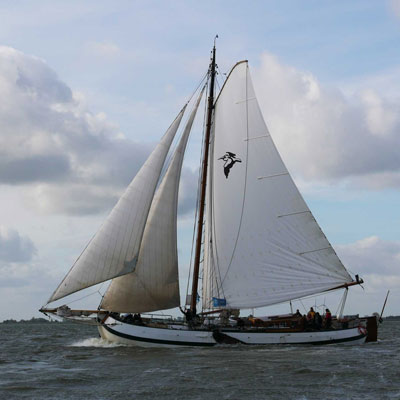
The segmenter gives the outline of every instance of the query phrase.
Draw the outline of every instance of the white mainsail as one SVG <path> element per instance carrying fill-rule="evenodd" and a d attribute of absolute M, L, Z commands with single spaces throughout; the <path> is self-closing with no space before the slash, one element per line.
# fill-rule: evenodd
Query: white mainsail
<path fill-rule="evenodd" d="M 177 239 L 177 211 L 179 184 L 185 150 L 190 132 L 204 89 L 200 94 L 185 127 L 184 131 L 168 168 L 155 194 L 149 213 L 139 253 L 138 263 L 134 272 L 117 278 L 113 280 L 105 295 L 101 304 L 101 308 L 118 312 L 146 312 L 167 309 L 179 306 L 180 300 L 178 274 Z"/>
<path fill-rule="evenodd" d="M 186 105 L 180 112 L 130 184 L 104 223 L 94 237 L 89 243 L 49 300 L 51 302 L 93 285 L 131 272 L 135 269 L 144 229 L 155 190 L 167 155 L 185 110 Z"/>
<path fill-rule="evenodd" d="M 249 74 L 247 62 L 237 64 L 231 72 L 215 104 L 213 144 L 211 164 L 211 183 L 212 213 L 206 236 L 208 246 L 204 278 L 203 303 L 210 306 L 212 297 L 224 298 L 229 308 L 249 308 L 269 305 L 325 291 L 353 281 L 342 264 L 308 208 L 287 170 L 272 140 L 261 114 Z"/>

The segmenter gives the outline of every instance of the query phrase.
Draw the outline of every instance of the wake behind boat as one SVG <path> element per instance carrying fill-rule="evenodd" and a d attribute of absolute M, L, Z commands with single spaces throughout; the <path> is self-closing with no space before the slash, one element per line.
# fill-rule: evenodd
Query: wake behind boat
<path fill-rule="evenodd" d="M 349 287 L 363 283 L 359 277 L 352 278 L 332 248 L 295 185 L 276 148 L 262 116 L 254 91 L 247 61 L 238 62 L 230 72 L 216 100 L 214 96 L 216 69 L 216 51 L 214 46 L 205 86 L 200 89 L 175 150 L 167 164 L 166 159 L 186 109 L 185 105 L 131 183 L 104 223 L 50 298 L 49 303 L 96 284 L 112 280 L 97 310 L 71 310 L 66 307 L 40 309 L 46 313 L 54 313 L 65 318 L 95 317 L 101 336 L 109 341 L 143 345 L 173 345 L 212 346 L 216 344 L 299 344 L 360 343 L 377 340 L 377 321 L 375 317 L 343 317 L 342 310 L 337 317 L 330 319 L 326 311 L 322 323 L 293 314 L 273 317 L 240 317 L 240 310 L 267 306 L 344 288 L 346 297 Z M 179 182 L 187 142 L 203 93 L 207 89 L 208 95 L 196 216 L 197 221 L 191 291 L 187 298 L 184 321 L 147 313 L 180 307 L 177 246 L 177 213 Z"/>

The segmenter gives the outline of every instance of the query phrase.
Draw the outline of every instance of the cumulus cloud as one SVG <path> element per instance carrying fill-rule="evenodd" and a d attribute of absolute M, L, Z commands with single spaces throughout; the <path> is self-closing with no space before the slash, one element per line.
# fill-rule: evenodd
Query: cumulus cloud
<path fill-rule="evenodd" d="M 92 214 L 110 210 L 145 160 L 154 144 L 133 141 L 126 138 L 114 124 L 110 123 L 104 113 L 93 114 L 89 111 L 81 94 L 73 92 L 42 59 L 24 54 L 12 48 L 0 46 L 0 184 L 17 185 L 26 185 L 27 204 L 41 212 L 74 215 Z M 187 169 L 183 169 L 180 195 L 180 212 L 185 213 L 194 206 L 194 197 L 197 185 L 197 176 Z M 92 44 L 93 48 L 108 54 L 114 53 L 118 50 L 110 43 Z"/>
<path fill-rule="evenodd" d="M 27 262 L 31 260 L 36 252 L 35 246 L 31 239 L 28 237 L 21 236 L 16 230 L 8 228 L 4 226 L 0 225 L 0 260 L 7 263 L 16 263 Z"/>
<path fill-rule="evenodd" d="M 303 178 L 316 181 L 345 180 L 354 184 L 373 189 L 385 187 L 399 187 L 400 175 L 400 159 L 399 155 L 400 141 L 400 101 L 386 98 L 373 89 L 365 89 L 352 95 L 345 95 L 341 90 L 325 87 L 313 75 L 282 64 L 277 58 L 270 54 L 263 54 L 260 67 L 255 70 L 254 80 L 261 107 L 272 135 L 286 163 L 291 171 Z"/>
<path fill-rule="evenodd" d="M 25 185 L 29 204 L 44 213 L 91 214 L 107 210 L 111 207 L 140 167 L 151 150 L 152 145 L 128 140 L 114 124 L 110 123 L 104 113 L 93 114 L 89 110 L 81 94 L 72 91 L 43 60 L 7 47 L 0 47 L 0 184 Z M 323 86 L 311 75 L 282 64 L 271 54 L 263 54 L 261 66 L 254 73 L 259 100 L 272 134 L 290 170 L 309 181 L 347 180 L 354 184 L 375 189 L 400 186 L 400 159 L 398 155 L 400 119 L 397 101 L 384 98 L 373 89 L 361 91 L 353 96 Z M 197 184 L 197 174 L 185 169 L 182 174 L 180 214 L 185 213 L 193 207 Z"/>
<path fill-rule="evenodd" d="M 86 215 L 101 213 L 105 210 L 110 210 L 116 203 L 119 197 L 118 194 L 122 195 L 122 189 L 113 186 L 109 187 L 106 185 L 95 185 L 75 183 L 53 185 L 51 184 L 39 184 L 32 188 L 26 196 L 27 202 L 39 212 L 43 214 L 51 213 L 51 214 Z"/>
<path fill-rule="evenodd" d="M 115 125 L 111 124 L 103 113 L 95 114 L 90 112 L 79 94 L 75 93 L 57 77 L 56 73 L 42 60 L 8 47 L 0 47 L 0 183 L 9 185 L 30 184 L 27 189 L 31 205 L 35 205 L 45 212 L 61 212 L 77 214 L 97 212 L 115 202 L 116 194 L 129 183 L 151 150 L 152 145 L 144 143 L 136 143 L 126 138 Z"/>
<path fill-rule="evenodd" d="M 400 241 L 389 241 L 383 240 L 376 236 L 371 236 L 350 244 L 335 246 L 339 256 L 347 267 L 364 278 L 367 286 L 373 290 L 396 288 L 400 287 Z"/>
<path fill-rule="evenodd" d="M 18 182 L 18 183 L 31 182 L 38 180 L 50 181 L 64 179 L 70 172 L 69 158 L 62 154 L 56 155 L 51 155 L 39 154 L 37 155 L 27 156 L 24 158 L 15 158 L 9 157 L 9 159 L 4 158 L 0 160 L 0 181 L 6 183 L 12 184 Z"/>

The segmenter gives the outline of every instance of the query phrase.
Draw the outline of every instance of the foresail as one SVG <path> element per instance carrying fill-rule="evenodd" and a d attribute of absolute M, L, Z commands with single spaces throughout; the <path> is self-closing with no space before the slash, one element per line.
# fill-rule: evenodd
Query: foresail
<path fill-rule="evenodd" d="M 49 300 L 51 302 L 83 289 L 104 281 L 132 272 L 136 266 L 138 254 L 146 221 L 157 184 L 168 152 L 180 123 L 185 110 L 185 106 L 164 135 L 128 187 L 104 223 L 94 237 L 89 243 Z"/>
<path fill-rule="evenodd" d="M 184 154 L 191 128 L 204 90 L 203 90 L 198 99 L 189 118 L 179 143 L 165 175 L 154 197 L 147 221 L 139 254 L 138 262 L 134 272 L 117 278 L 113 280 L 102 301 L 101 308 L 118 312 L 146 312 L 171 308 L 178 306 L 180 302 L 178 274 L 177 239 L 177 210 L 179 183 Z"/>
<path fill-rule="evenodd" d="M 249 74 L 247 61 L 236 65 L 229 76 L 215 105 L 211 181 L 212 212 L 207 245 L 209 249 L 206 283 L 210 289 L 205 293 L 204 304 L 210 304 L 213 297 L 226 299 L 228 308 L 249 308 L 269 305 L 321 292 L 352 281 L 349 275 L 315 220 L 284 165 L 268 131 L 259 108 Z"/>

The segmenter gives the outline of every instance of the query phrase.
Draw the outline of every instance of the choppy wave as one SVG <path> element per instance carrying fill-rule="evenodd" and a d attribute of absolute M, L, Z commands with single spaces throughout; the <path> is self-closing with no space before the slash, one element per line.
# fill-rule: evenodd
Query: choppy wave
<path fill-rule="evenodd" d="M 73 347 L 88 347 L 105 348 L 126 347 L 128 347 L 126 345 L 118 343 L 113 343 L 108 341 L 101 338 L 89 338 L 81 340 L 72 343 L 68 346 Z"/>
<path fill-rule="evenodd" d="M 385 322 L 380 327 L 379 342 L 353 346 L 336 345 L 324 346 L 231 346 L 218 346 L 211 348 L 152 348 L 128 346 L 109 342 L 98 337 L 96 327 L 79 324 L 0 324 L 0 399 L 85 400 L 128 398 L 177 400 L 175 399 L 200 400 L 217 398 L 222 400 L 251 399 L 331 400 L 346 399 L 359 400 L 400 399 L 400 322 Z"/>

